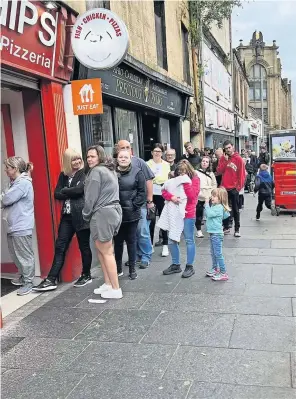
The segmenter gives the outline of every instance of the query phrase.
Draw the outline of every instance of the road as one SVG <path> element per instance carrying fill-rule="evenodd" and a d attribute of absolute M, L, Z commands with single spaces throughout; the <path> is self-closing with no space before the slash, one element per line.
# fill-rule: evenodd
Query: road
<path fill-rule="evenodd" d="M 241 238 L 225 237 L 224 250 L 230 278 L 228 282 L 214 282 L 204 276 L 210 264 L 208 237 L 197 241 L 196 275 L 189 279 L 181 279 L 179 275 L 163 276 L 161 271 L 169 265 L 169 259 L 160 258 L 160 249 L 156 249 L 151 267 L 140 271 L 137 281 L 129 281 L 126 275 L 121 281 L 124 294 L 123 300 L 102 304 L 89 304 L 87 298 L 95 298 L 91 291 L 103 281 L 99 274 L 93 283 L 80 289 L 65 285 L 58 291 L 41 295 L 6 318 L 2 341 L 2 399 L 8 398 L 135 399 L 198 399 L 202 398 L 223 399 L 296 399 L 296 363 L 295 358 L 296 328 L 296 218 L 284 214 L 273 218 L 267 210 L 262 213 L 260 222 L 255 220 L 256 199 L 246 194 L 246 208 L 242 214 Z"/>

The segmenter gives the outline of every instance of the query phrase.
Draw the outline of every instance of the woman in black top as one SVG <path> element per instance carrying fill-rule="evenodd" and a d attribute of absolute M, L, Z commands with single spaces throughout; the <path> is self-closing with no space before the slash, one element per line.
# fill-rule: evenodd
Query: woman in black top
<path fill-rule="evenodd" d="M 123 245 L 125 240 L 126 242 L 129 259 L 128 263 L 129 267 L 129 277 L 132 281 L 137 278 L 137 274 L 135 270 L 136 260 L 136 249 L 137 243 L 136 236 L 138 223 L 141 218 L 141 208 L 146 201 L 146 181 L 142 171 L 131 163 L 131 156 L 129 152 L 125 150 L 120 150 L 117 155 L 117 169 L 119 188 L 120 204 L 122 208 L 122 223 L 118 233 L 114 238 L 114 246 L 118 275 L 123 276 L 122 266 Z"/>
<path fill-rule="evenodd" d="M 74 284 L 75 287 L 80 287 L 92 282 L 90 270 L 92 261 L 92 255 L 89 242 L 90 236 L 89 224 L 85 222 L 82 216 L 82 210 L 84 206 L 84 184 L 85 180 L 84 165 L 81 155 L 71 149 L 67 149 L 63 156 L 63 170 L 60 174 L 59 179 L 54 194 L 54 198 L 63 202 L 57 240 L 55 244 L 55 253 L 51 269 L 47 277 L 38 286 L 33 288 L 33 290 L 42 292 L 45 291 L 55 290 L 57 287 L 56 281 L 64 264 L 65 256 L 71 241 L 75 233 L 77 237 L 82 260 L 82 275 Z"/>

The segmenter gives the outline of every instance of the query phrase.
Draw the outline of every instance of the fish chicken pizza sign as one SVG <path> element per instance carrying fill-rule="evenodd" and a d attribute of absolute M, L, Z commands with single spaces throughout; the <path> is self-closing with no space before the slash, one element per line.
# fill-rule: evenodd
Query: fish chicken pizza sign
<path fill-rule="evenodd" d="M 104 70 L 112 68 L 116 66 L 122 61 L 126 54 L 128 49 L 128 33 L 125 25 L 121 19 L 115 14 L 109 10 L 100 8 L 96 8 L 88 11 L 78 17 L 72 31 L 71 42 L 73 51 L 79 62 L 88 68 L 96 70 Z"/>
<path fill-rule="evenodd" d="M 21 1 L 1 0 L 0 11 L 1 9 L 1 17 L 0 21 L 1 27 L 0 46 L 2 63 L 28 71 L 45 76 L 54 76 L 55 48 L 57 33 L 57 28 L 58 12 L 54 10 L 48 11 L 40 1 Z"/>

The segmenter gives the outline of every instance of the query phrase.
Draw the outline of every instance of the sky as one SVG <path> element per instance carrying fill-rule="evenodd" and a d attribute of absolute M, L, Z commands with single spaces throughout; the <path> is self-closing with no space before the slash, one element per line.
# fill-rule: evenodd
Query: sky
<path fill-rule="evenodd" d="M 261 31 L 263 35 L 263 39 L 266 45 L 271 45 L 274 39 L 279 47 L 279 55 L 282 65 L 282 77 L 287 78 L 292 81 L 292 89 L 294 113 L 294 118 L 296 118 L 296 26 L 296 0 L 252 0 L 248 1 L 243 1 L 243 8 L 235 8 L 233 13 L 232 20 L 233 47 L 237 47 L 241 38 L 244 45 L 248 44 L 252 37 L 252 33 L 256 30 Z"/>

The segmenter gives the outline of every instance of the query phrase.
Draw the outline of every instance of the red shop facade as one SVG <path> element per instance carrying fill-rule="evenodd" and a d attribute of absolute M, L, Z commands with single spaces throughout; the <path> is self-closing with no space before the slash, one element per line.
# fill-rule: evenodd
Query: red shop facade
<path fill-rule="evenodd" d="M 53 194 L 61 168 L 62 155 L 68 144 L 63 99 L 63 85 L 69 82 L 73 67 L 73 58 L 70 40 L 71 30 L 76 18 L 73 10 L 63 6 L 50 10 L 45 7 L 44 3 L 36 1 L 2 1 L 1 2 L 1 95 L 2 99 L 1 112 L 1 159 L 15 155 L 20 156 L 34 163 L 34 169 L 32 174 L 35 197 L 35 217 L 34 248 L 36 263 L 36 275 L 46 276 L 51 267 L 54 253 L 54 246 L 60 215 L 60 204 L 54 200 Z M 72 241 L 61 277 L 62 281 L 73 281 L 81 272 L 81 261 L 76 240 Z M 2 233 L 1 252 L 1 273 L 15 273 L 17 269 L 11 260 L 7 248 L 6 235 Z M 3 187 L 7 182 L 7 177 L 2 170 L 1 181 Z"/>

